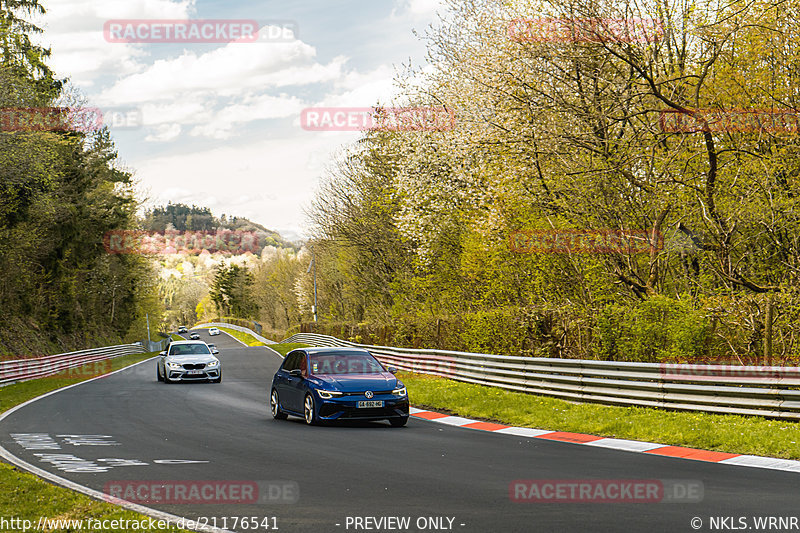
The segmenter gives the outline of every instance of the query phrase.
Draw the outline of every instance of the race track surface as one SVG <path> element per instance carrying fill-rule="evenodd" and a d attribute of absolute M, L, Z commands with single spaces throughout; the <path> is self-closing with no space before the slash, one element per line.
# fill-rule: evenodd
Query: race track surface
<path fill-rule="evenodd" d="M 731 517 L 722 523 L 737 526 L 744 516 L 752 528 L 754 517 L 800 515 L 800 474 L 700 462 L 526 438 L 446 426 L 412 418 L 405 428 L 392 428 L 386 423 L 310 427 L 298 419 L 273 421 L 267 405 L 268 386 L 281 358 L 263 347 L 247 348 L 224 334 L 213 338 L 221 352 L 223 383 L 164 384 L 156 381 L 156 359 L 46 397 L 22 408 L 0 422 L 1 446 L 28 463 L 95 490 L 108 492 L 114 487 L 193 486 L 191 482 L 216 482 L 217 493 L 197 503 L 154 501 L 146 506 L 239 531 L 265 531 L 264 523 L 283 532 L 406 531 L 513 532 L 549 531 L 709 531 L 710 517 Z M 509 486 L 516 480 L 683 480 L 702 484 L 702 500 L 694 503 L 539 503 L 511 501 Z M 231 502 L 237 488 L 255 486 L 260 487 L 260 504 Z M 233 517 L 258 517 L 259 528 L 232 528 Z M 408 528 L 395 521 L 379 523 L 364 517 L 407 517 Z M 700 530 L 689 526 L 694 517 L 703 519 Z M 200 338 L 212 343 L 204 330 Z"/>

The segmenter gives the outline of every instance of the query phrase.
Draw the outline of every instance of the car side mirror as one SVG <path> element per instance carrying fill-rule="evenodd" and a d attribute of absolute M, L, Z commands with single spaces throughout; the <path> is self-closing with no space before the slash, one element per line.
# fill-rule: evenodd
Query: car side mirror
<path fill-rule="evenodd" d="M 302 371 L 299 369 L 294 369 L 290 371 L 289 374 L 294 377 L 302 377 Z"/>
<path fill-rule="evenodd" d="M 166 356 L 167 354 L 167 352 L 165 351 L 163 351 L 158 354 L 161 356 Z"/>
<path fill-rule="evenodd" d="M 388 367 L 387 368 L 388 372 L 389 372 L 392 374 L 396 374 L 398 370 L 396 367 L 390 366 Z"/>

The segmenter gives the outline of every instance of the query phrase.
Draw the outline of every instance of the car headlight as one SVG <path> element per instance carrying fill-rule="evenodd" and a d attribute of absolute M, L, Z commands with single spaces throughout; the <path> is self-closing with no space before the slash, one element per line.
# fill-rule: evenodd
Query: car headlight
<path fill-rule="evenodd" d="M 170 362 L 166 365 L 171 369 L 181 369 L 182 367 L 180 364 L 172 362 Z"/>
<path fill-rule="evenodd" d="M 317 392 L 322 399 L 330 399 L 334 397 L 337 397 L 342 396 L 342 392 L 335 391 L 317 390 Z"/>
<path fill-rule="evenodd" d="M 214 368 L 218 366 L 220 361 L 216 360 L 207 364 L 207 367 L 210 368 Z"/>
<path fill-rule="evenodd" d="M 404 397 L 407 396 L 407 390 L 405 386 L 399 386 L 399 387 L 395 389 L 392 391 L 392 395 L 400 397 Z"/>

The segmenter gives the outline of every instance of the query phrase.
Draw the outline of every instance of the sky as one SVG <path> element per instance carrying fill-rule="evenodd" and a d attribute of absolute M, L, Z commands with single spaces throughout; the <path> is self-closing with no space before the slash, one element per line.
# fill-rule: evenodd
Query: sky
<path fill-rule="evenodd" d="M 69 77 L 72 86 L 86 98 L 86 105 L 103 110 L 118 149 L 122 166 L 134 173 L 145 206 L 179 203 L 208 207 L 215 213 L 246 217 L 291 239 L 304 238 L 308 225 L 306 213 L 327 163 L 342 146 L 354 142 L 360 135 L 352 131 L 308 131 L 300 125 L 301 110 L 322 107 L 368 107 L 392 101 L 397 91 L 392 82 L 397 70 L 408 64 L 425 66 L 425 44 L 413 31 L 423 32 L 443 8 L 437 0 L 41 0 L 48 13 L 35 21 L 46 31 L 36 40 L 53 50 L 49 63 L 59 77 Z M 255 42 L 192 43 L 122 42 L 107 30 L 114 21 L 208 19 L 257 21 L 261 29 Z"/>

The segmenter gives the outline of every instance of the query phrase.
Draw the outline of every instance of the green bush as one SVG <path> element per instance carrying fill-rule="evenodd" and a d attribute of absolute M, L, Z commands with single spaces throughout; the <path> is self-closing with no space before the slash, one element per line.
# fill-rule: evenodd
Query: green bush
<path fill-rule="evenodd" d="M 332 323 L 303 324 L 300 331 L 311 331 L 366 344 L 378 344 L 414 348 L 430 348 L 507 355 L 577 358 L 593 358 L 605 360 L 653 362 L 694 362 L 709 355 L 713 331 L 704 311 L 695 309 L 689 301 L 660 296 L 655 296 L 633 305 L 607 304 L 598 311 L 571 308 L 561 309 L 546 306 L 521 308 L 513 307 L 477 311 L 454 317 L 415 316 L 397 319 L 389 325 Z"/>
<path fill-rule="evenodd" d="M 705 355 L 711 331 L 710 325 L 702 311 L 692 308 L 688 302 L 663 296 L 656 296 L 641 302 L 634 307 L 628 307 L 617 304 L 610 304 L 601 309 L 594 328 L 596 357 L 603 360 L 653 362 L 676 361 L 691 361 Z"/>
<path fill-rule="evenodd" d="M 504 308 L 505 309 L 484 310 L 462 316 L 462 327 L 459 333 L 460 340 L 459 344 L 463 350 L 480 353 L 517 354 L 525 343 L 527 333 L 527 329 L 519 310 Z"/>

